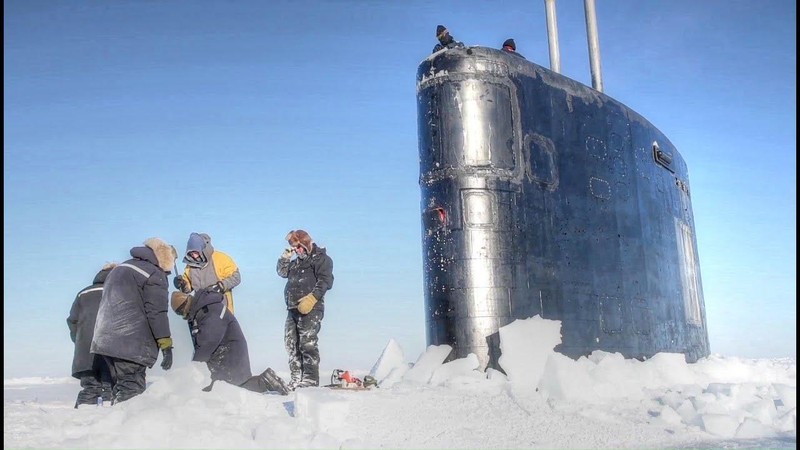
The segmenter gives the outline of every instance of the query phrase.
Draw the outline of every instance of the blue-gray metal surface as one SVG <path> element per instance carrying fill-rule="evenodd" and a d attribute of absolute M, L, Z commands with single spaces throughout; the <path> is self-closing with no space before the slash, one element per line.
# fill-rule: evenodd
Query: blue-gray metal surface
<path fill-rule="evenodd" d="M 574 358 L 599 350 L 620 353 L 629 358 L 646 358 L 660 352 L 682 352 L 690 363 L 710 354 L 686 163 L 668 139 L 642 116 L 607 95 L 521 58 L 490 48 L 473 47 L 440 51 L 420 63 L 417 76 L 418 121 L 427 339 L 428 345 L 451 344 L 451 359 L 475 353 L 484 367 L 498 368 L 500 326 L 535 315 L 562 321 L 562 342 L 555 350 Z"/>

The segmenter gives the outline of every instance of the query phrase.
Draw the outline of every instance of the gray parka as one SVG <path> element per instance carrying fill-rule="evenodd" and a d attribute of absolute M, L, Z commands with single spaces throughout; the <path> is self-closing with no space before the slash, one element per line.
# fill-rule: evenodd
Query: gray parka
<path fill-rule="evenodd" d="M 155 252 L 150 247 L 134 247 L 130 252 L 132 258 L 114 268 L 106 278 L 91 347 L 91 353 L 113 357 L 152 367 L 156 362 L 158 355 L 157 339 L 171 336 L 167 314 L 168 308 L 168 293 L 167 274 L 159 265 Z"/>
<path fill-rule="evenodd" d="M 97 273 L 92 284 L 81 290 L 76 296 L 72 305 L 67 321 L 70 333 L 70 338 L 75 345 L 72 366 L 72 377 L 80 378 L 80 373 L 99 369 L 94 364 L 95 356 L 90 351 L 97 316 L 103 289 L 103 284 L 112 268 L 107 268 Z"/>

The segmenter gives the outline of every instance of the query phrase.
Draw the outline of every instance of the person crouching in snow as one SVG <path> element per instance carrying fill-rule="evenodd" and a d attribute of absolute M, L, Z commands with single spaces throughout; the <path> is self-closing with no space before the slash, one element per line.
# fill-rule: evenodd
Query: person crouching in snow
<path fill-rule="evenodd" d="M 194 296 L 176 291 L 171 294 L 171 308 L 188 322 L 194 347 L 194 355 L 192 361 L 205 362 L 211 374 L 211 384 L 202 390 L 210 391 L 218 379 L 252 391 L 262 393 L 272 391 L 286 396 L 289 391 L 283 380 L 270 368 L 256 376 L 252 376 L 247 343 L 236 316 L 227 309 L 224 295 L 210 287 L 196 292 Z"/>

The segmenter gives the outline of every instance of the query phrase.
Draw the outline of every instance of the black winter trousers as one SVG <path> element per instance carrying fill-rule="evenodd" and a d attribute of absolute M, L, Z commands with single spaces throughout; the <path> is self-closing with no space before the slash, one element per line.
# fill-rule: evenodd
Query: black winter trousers
<path fill-rule="evenodd" d="M 105 401 L 112 401 L 112 378 L 110 370 L 104 358 L 100 356 L 95 356 L 95 363 L 96 369 L 78 373 L 82 390 L 78 393 L 75 408 L 82 404 L 97 404 L 97 399 L 101 398 Z"/>
<path fill-rule="evenodd" d="M 146 387 L 146 366 L 133 362 L 117 358 L 103 355 L 103 357 L 108 365 L 111 373 L 112 381 L 112 405 L 127 400 L 144 392 Z"/>
<path fill-rule="evenodd" d="M 285 324 L 285 345 L 289 358 L 289 366 L 291 373 L 291 380 L 294 384 L 298 382 L 308 385 L 319 386 L 319 369 L 320 357 L 318 345 L 318 334 L 321 328 L 321 324 L 324 314 L 323 310 L 315 308 L 306 315 L 301 314 L 295 309 L 288 310 L 287 318 Z"/>

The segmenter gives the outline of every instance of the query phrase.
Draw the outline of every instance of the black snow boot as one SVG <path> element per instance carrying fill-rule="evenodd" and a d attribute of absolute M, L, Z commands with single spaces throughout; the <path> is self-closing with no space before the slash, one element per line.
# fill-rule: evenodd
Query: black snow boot
<path fill-rule="evenodd" d="M 288 395 L 289 389 L 286 384 L 271 368 L 268 368 L 260 375 L 265 382 L 271 392 L 272 391 L 277 392 L 281 395 Z"/>

